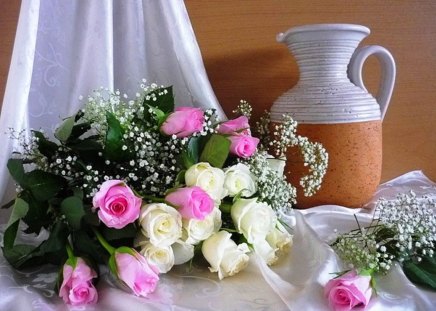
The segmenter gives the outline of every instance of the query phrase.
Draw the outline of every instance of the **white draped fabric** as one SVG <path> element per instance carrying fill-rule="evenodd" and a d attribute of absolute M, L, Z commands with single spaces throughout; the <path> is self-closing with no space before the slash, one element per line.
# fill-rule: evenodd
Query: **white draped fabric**
<path fill-rule="evenodd" d="M 427 195 L 436 199 L 436 184 L 428 179 L 420 171 L 414 171 L 381 185 L 366 209 L 358 210 L 337 206 L 326 205 L 296 213 L 296 224 L 293 247 L 288 255 L 282 257 L 277 265 L 268 267 L 252 253 L 249 266 L 237 275 L 219 281 L 217 275 L 209 272 L 206 266 L 187 265 L 175 266 L 168 274 L 162 274 L 156 291 L 147 298 L 138 298 L 117 288 L 115 284 L 106 271 L 101 271 L 103 275 L 97 287 L 99 294 L 99 301 L 97 305 L 84 307 L 67 307 L 53 290 L 57 272 L 53 266 L 46 266 L 35 268 L 22 272 L 14 271 L 0 254 L 0 310 L 36 311 L 75 310 L 109 311 L 166 310 L 186 311 L 191 310 L 252 310 L 275 311 L 293 310 L 316 311 L 328 311 L 329 308 L 323 294 L 323 287 L 334 274 L 342 270 L 341 264 L 334 252 L 328 245 L 335 233 L 335 229 L 342 232 L 357 228 L 354 216 L 355 212 L 362 222 L 371 218 L 371 210 L 377 198 L 394 199 L 398 193 L 413 190 L 418 196 Z M 430 311 L 436 306 L 436 293 L 414 285 L 406 278 L 400 267 L 396 264 L 387 275 L 377 279 L 377 293 L 373 295 L 367 311 L 403 310 Z M 5 229 L 5 225 L 0 225 L 0 239 Z M 22 236 L 24 240 L 35 237 Z"/>
<path fill-rule="evenodd" d="M 177 105 L 215 108 L 221 117 L 225 117 L 223 111 L 219 105 L 208 80 L 203 64 L 199 48 L 183 0 L 160 1 L 150 0 L 101 0 L 97 1 L 89 0 L 72 1 L 62 0 L 23 0 L 18 25 L 13 53 L 0 120 L 0 203 L 9 180 L 6 164 L 11 152 L 19 147 L 17 142 L 9 139 L 9 127 L 16 130 L 43 129 L 48 133 L 52 132 L 61 119 L 73 114 L 82 104 L 78 99 L 82 95 L 86 97 L 93 90 L 102 86 L 120 91 L 134 97 L 142 79 L 164 85 L 173 85 Z M 10 192 L 15 189 L 9 188 L 9 194 L 4 196 L 3 201 L 11 198 Z"/>

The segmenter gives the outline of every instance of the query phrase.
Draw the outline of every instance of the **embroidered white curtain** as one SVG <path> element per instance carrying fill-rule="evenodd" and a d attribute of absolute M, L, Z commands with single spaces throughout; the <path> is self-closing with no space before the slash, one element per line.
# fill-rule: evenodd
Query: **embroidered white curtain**
<path fill-rule="evenodd" d="M 49 134 L 59 122 L 61 118 L 73 114 L 80 106 L 79 95 L 85 96 L 101 86 L 119 90 L 133 97 L 139 87 L 142 78 L 146 78 L 148 82 L 166 85 L 173 85 L 176 101 L 179 105 L 215 108 L 223 118 L 224 114 L 217 101 L 206 75 L 199 48 L 183 0 L 160 1 L 156 0 L 101 0 L 97 1 L 87 0 L 74 1 L 60 0 L 23 0 L 22 3 L 12 58 L 0 120 L 0 202 L 10 199 L 12 191 L 6 164 L 11 152 L 18 147 L 17 142 L 9 139 L 8 129 L 12 127 L 16 130 L 43 129 Z"/>

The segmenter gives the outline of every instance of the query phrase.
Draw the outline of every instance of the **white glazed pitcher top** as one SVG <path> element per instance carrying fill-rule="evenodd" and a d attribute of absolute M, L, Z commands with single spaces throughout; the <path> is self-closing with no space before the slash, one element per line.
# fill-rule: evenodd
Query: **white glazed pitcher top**
<path fill-rule="evenodd" d="M 320 39 L 325 39 L 328 34 L 330 39 L 336 36 L 340 39 L 346 38 L 348 33 L 354 38 L 356 34 L 354 33 L 361 33 L 362 36 L 361 39 L 365 37 L 370 34 L 370 29 L 366 27 L 361 25 L 349 24 L 313 24 L 311 25 L 307 25 L 299 26 L 291 28 L 284 33 L 279 33 L 277 36 L 277 41 L 283 43 L 288 42 L 292 40 L 299 41 L 309 40 L 313 40 L 313 38 L 306 35 L 307 32 L 313 32 L 315 36 L 319 36 Z"/>
<path fill-rule="evenodd" d="M 392 57 L 386 49 L 378 46 L 371 46 L 356 50 L 357 46 L 371 31 L 364 26 L 349 24 L 316 24 L 295 27 L 277 36 L 277 40 L 287 45 L 297 62 L 300 70 L 300 79 L 296 86 L 279 97 L 271 108 L 271 117 L 273 121 L 280 121 L 284 113 L 290 113 L 299 123 L 312 123 L 319 124 L 359 122 L 383 119 L 392 93 L 395 76 L 395 65 Z M 382 82 L 376 99 L 364 87 L 361 75 L 364 61 L 372 53 L 380 59 L 382 67 Z"/>

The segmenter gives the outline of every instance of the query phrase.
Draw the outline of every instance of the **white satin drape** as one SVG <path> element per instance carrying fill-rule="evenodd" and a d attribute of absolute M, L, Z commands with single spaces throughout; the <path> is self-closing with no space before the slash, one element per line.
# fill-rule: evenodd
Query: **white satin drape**
<path fill-rule="evenodd" d="M 14 189 L 9 188 L 9 195 L 3 195 L 9 180 L 6 164 L 11 152 L 18 147 L 17 142 L 9 139 L 8 129 L 12 127 L 16 130 L 43 129 L 48 133 L 52 132 L 61 119 L 74 113 L 80 106 L 79 95 L 85 96 L 100 86 L 119 89 L 123 93 L 134 96 L 142 78 L 146 78 L 148 82 L 166 85 L 173 85 L 176 101 L 178 105 L 215 108 L 223 118 L 225 114 L 219 105 L 207 78 L 200 52 L 183 0 L 160 1 L 154 0 L 101 0 L 97 1 L 87 0 L 74 1 L 58 0 L 23 0 L 21 8 L 13 53 L 0 120 L 0 202 L 10 198 Z"/>

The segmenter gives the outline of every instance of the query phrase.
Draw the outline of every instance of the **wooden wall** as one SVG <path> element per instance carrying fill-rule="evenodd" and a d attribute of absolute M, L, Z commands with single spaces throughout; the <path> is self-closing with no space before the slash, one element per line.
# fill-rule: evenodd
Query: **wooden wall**
<path fill-rule="evenodd" d="M 16 29 L 21 1 L 19 0 L 0 0 L 0 109 L 2 104 L 7 76 L 9 68 L 10 60 L 12 52 Z"/>
<path fill-rule="evenodd" d="M 206 68 L 213 88 L 224 109 L 229 115 L 240 99 L 246 99 L 254 106 L 255 116 L 259 116 L 263 110 L 268 109 L 277 97 L 295 84 L 298 78 L 298 70 L 295 61 L 286 48 L 275 41 L 275 35 L 293 26 L 312 23 L 354 23 L 368 26 L 373 31 L 363 44 L 379 44 L 389 49 L 397 61 L 397 80 L 390 107 L 384 121 L 384 145 L 383 180 L 387 180 L 411 170 L 422 169 L 431 179 L 436 180 L 436 101 L 436 0 L 369 0 L 361 1 L 337 0 L 185 0 L 186 5 L 201 49 Z M 3 96 L 7 72 L 9 65 L 20 2 L 16 0 L 0 0 L 0 100 Z M 378 63 L 370 58 L 365 68 L 366 82 L 369 90 L 376 91 L 379 76 Z"/>

